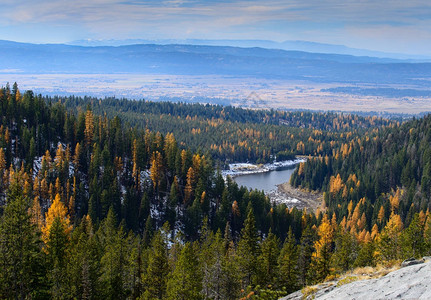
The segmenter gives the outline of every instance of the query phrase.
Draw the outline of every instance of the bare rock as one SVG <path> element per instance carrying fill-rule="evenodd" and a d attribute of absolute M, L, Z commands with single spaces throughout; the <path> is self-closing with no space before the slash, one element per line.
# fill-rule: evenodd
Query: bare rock
<path fill-rule="evenodd" d="M 359 280 L 339 286 L 339 284 L 319 290 L 316 286 L 310 287 L 308 292 L 304 289 L 289 295 L 281 300 L 290 299 L 288 300 L 299 299 L 311 299 L 328 300 L 339 299 L 346 300 L 353 299 L 357 300 L 382 299 L 431 299 L 431 262 L 427 262 L 430 258 L 424 259 L 419 263 L 399 269 L 379 278 L 364 280 Z"/>

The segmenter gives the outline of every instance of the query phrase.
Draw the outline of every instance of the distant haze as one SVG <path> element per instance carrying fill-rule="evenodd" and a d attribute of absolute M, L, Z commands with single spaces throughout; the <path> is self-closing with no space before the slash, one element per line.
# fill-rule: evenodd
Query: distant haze
<path fill-rule="evenodd" d="M 115 40 L 114 39 L 102 40 L 87 39 L 85 40 L 79 40 L 68 42 L 69 45 L 90 46 L 121 46 L 139 44 L 156 44 L 167 45 L 171 44 L 194 45 L 230 46 L 237 47 L 258 47 L 272 49 L 293 50 L 317 53 L 336 54 L 344 54 L 356 56 L 365 56 L 385 58 L 407 59 L 427 61 L 431 61 L 431 53 L 428 55 L 417 55 L 387 52 L 376 51 L 352 48 L 341 45 L 326 44 L 306 41 L 291 41 L 277 42 L 266 40 L 214 40 L 192 39 L 181 40 L 181 39 L 164 39 L 151 40 L 137 39 Z"/>
<path fill-rule="evenodd" d="M 384 58 L 273 49 L 219 46 L 168 44 L 141 44 L 121 46 L 76 46 L 60 44 L 35 44 L 0 41 L 0 81 L 4 83 L 17 81 L 21 88 L 32 89 L 36 92 L 51 95 L 90 95 L 99 97 L 112 96 L 140 99 L 229 104 L 246 107 L 261 108 L 360 111 L 378 111 L 418 113 L 431 110 L 431 63 L 424 60 Z M 326 47 L 312 44 L 305 47 Z M 353 49 L 343 49 L 350 51 L 362 51 Z"/>
<path fill-rule="evenodd" d="M 309 41 L 326 44 L 343 45 L 351 48 L 416 55 L 429 55 L 431 47 L 431 2 L 427 0 L 291 0 L 287 1 L 279 0 L 216 0 L 79 0 L 69 1 L 47 0 L 3 0 L 0 12 L 0 39 L 39 43 L 63 43 L 75 40 L 110 40 L 138 39 L 155 40 L 177 39 L 224 40 L 269 40 L 278 42 L 287 41 Z"/>

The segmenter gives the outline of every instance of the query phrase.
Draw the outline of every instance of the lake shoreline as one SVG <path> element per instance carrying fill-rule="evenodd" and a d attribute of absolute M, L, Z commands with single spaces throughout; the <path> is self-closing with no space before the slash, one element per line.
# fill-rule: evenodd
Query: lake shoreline
<path fill-rule="evenodd" d="M 288 160 L 265 164 L 261 164 L 239 163 L 229 164 L 229 170 L 223 170 L 222 175 L 225 179 L 228 175 L 232 178 L 245 175 L 264 173 L 276 170 L 283 168 L 286 168 L 294 166 L 302 162 L 304 162 L 307 160 L 304 158 L 297 158 L 294 160 Z"/>
<path fill-rule="evenodd" d="M 312 191 L 307 191 L 297 188 L 292 187 L 289 182 L 287 182 L 277 185 L 277 189 L 279 193 L 284 194 L 287 199 L 291 198 L 299 200 L 300 205 L 295 206 L 301 208 L 310 208 L 314 213 L 318 209 L 322 209 L 323 197 L 323 193 L 316 192 Z"/>
<path fill-rule="evenodd" d="M 265 190 L 265 194 L 270 198 L 271 202 L 278 204 L 286 204 L 288 208 L 295 207 L 301 209 L 306 208 L 315 211 L 321 208 L 323 197 L 321 193 L 311 191 L 307 191 L 292 187 L 287 179 L 286 181 L 275 185 L 273 189 Z M 299 157 L 294 160 L 289 160 L 271 163 L 269 164 L 261 164 L 239 163 L 229 164 L 229 170 L 223 170 L 222 173 L 225 181 L 228 175 L 236 181 L 240 177 L 244 180 L 248 181 L 247 177 L 279 170 L 291 169 L 296 168 L 298 164 L 306 161 L 306 157 Z M 257 186 L 249 186 L 249 188 L 254 188 L 261 189 Z"/>

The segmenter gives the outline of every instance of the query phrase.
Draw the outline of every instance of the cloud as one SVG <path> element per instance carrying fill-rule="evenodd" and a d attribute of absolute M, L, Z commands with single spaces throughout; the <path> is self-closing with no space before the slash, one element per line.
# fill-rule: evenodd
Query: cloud
<path fill-rule="evenodd" d="M 39 28 L 45 27 L 47 37 L 52 28 L 66 27 L 82 38 L 228 38 L 302 39 L 307 40 L 323 37 L 341 42 L 353 38 L 348 34 L 358 34 L 358 40 L 363 41 L 367 35 L 372 39 L 378 31 L 385 37 L 392 36 L 396 43 L 396 31 L 409 32 L 408 39 L 417 35 L 428 36 L 431 31 L 431 2 L 423 0 L 285 0 L 242 0 L 238 1 L 226 0 L 219 1 L 211 0 L 92 0 L 27 0 L 19 1 L 3 0 L 0 15 L 0 24 L 11 27 L 16 26 L 28 27 L 35 24 Z"/>

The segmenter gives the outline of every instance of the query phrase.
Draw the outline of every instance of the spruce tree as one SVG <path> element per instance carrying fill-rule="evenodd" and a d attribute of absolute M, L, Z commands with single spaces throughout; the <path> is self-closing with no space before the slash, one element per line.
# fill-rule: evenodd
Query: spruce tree
<path fill-rule="evenodd" d="M 260 280 L 259 280 L 262 285 L 266 285 L 270 284 L 273 285 L 278 275 L 278 267 L 277 260 L 279 256 L 280 252 L 280 240 L 270 231 L 266 239 L 262 242 L 261 249 L 261 253 L 259 257 L 260 269 Z"/>
<path fill-rule="evenodd" d="M 0 298 L 9 299 L 21 299 L 46 296 L 46 282 L 43 274 L 45 270 L 43 255 L 41 251 L 42 243 L 38 232 L 36 226 L 31 223 L 31 217 L 28 212 L 31 201 L 23 196 L 21 186 L 17 183 L 12 183 L 8 190 L 7 201 L 0 223 Z"/>
<path fill-rule="evenodd" d="M 299 275 L 298 268 L 299 250 L 296 244 L 294 236 L 291 228 L 290 228 L 286 239 L 284 243 L 278 259 L 279 271 L 279 282 L 280 286 L 285 287 L 288 292 L 292 292 L 298 289 L 299 285 Z"/>
<path fill-rule="evenodd" d="M 202 287 L 202 275 L 199 266 L 199 261 L 191 243 L 187 242 L 183 248 L 176 264 L 173 272 L 167 283 L 167 299 L 174 300 L 198 300 L 204 298 L 201 293 Z"/>
<path fill-rule="evenodd" d="M 100 262 L 101 264 L 101 269 L 100 282 L 103 287 L 102 292 L 103 299 L 123 299 L 126 297 L 124 288 L 123 275 L 126 265 L 126 257 L 124 241 L 125 240 L 123 228 L 121 226 L 117 229 L 116 222 L 116 218 L 111 207 L 106 218 L 102 223 L 97 233 L 103 250 L 103 255 Z"/>
<path fill-rule="evenodd" d="M 169 267 L 167 253 L 167 246 L 160 231 L 155 234 L 151 244 L 151 248 L 149 252 L 148 261 L 148 266 L 144 278 L 144 285 L 145 291 L 143 295 L 143 299 L 164 299 L 166 294 L 167 279 L 169 272 Z"/>
<path fill-rule="evenodd" d="M 258 265 L 258 258 L 260 253 L 259 238 L 256 228 L 254 215 L 253 210 L 249 204 L 247 217 L 244 222 L 244 226 L 241 231 L 241 235 L 240 239 L 238 243 L 237 254 L 238 263 L 240 271 L 243 275 L 243 289 L 250 285 L 253 285 L 257 283 Z"/>

